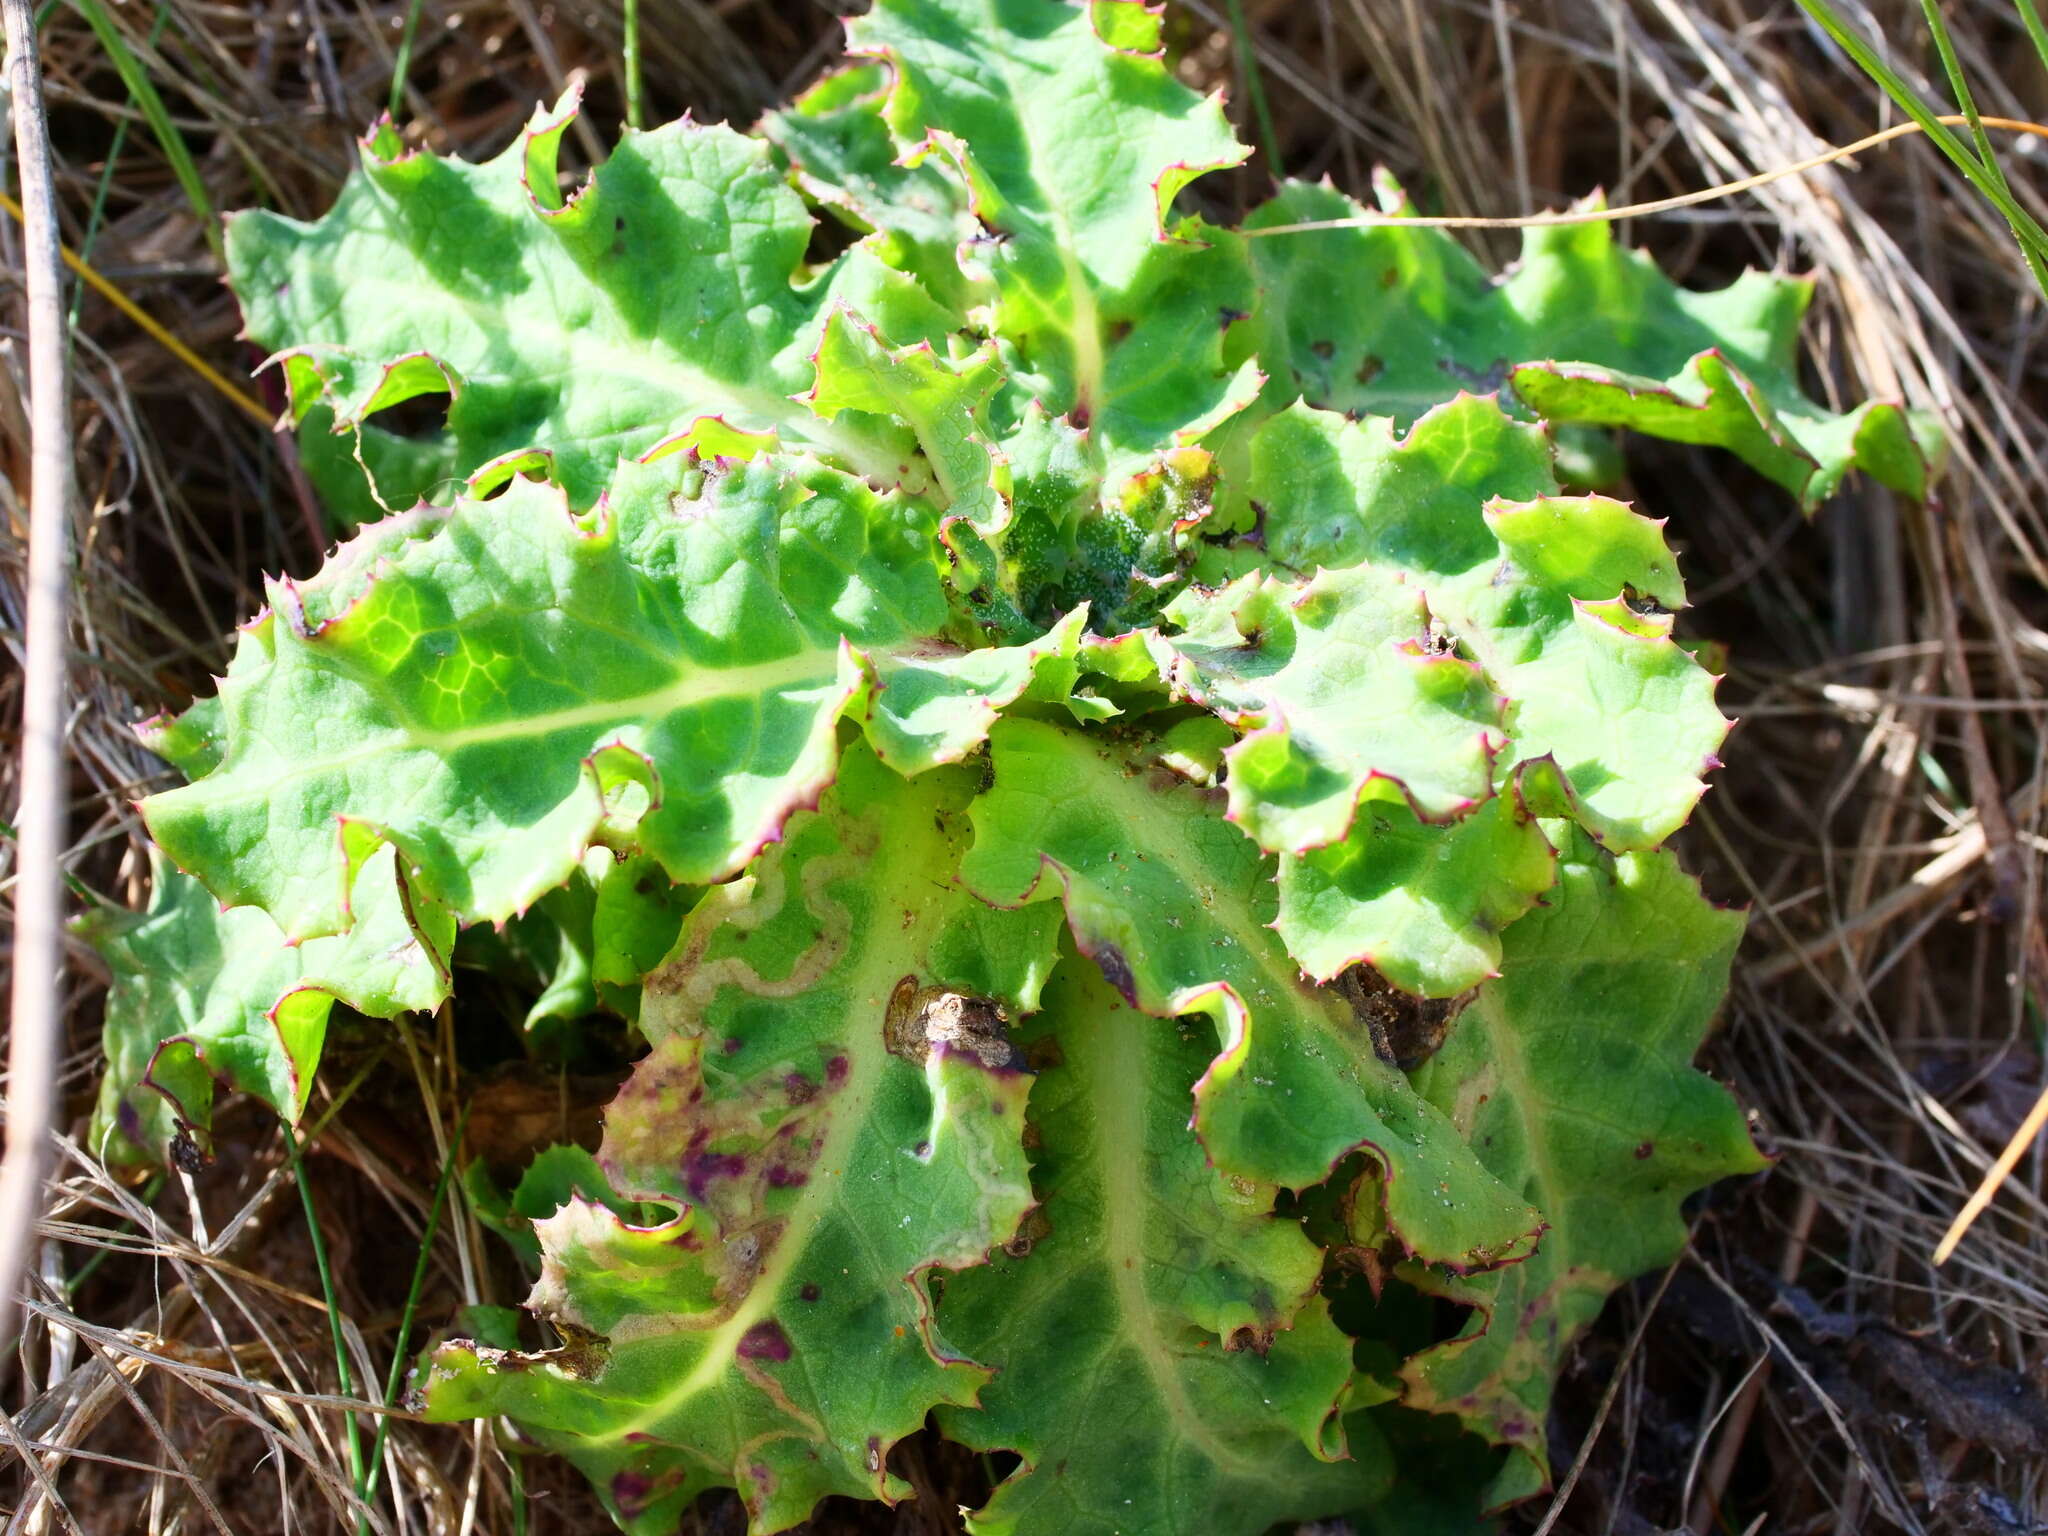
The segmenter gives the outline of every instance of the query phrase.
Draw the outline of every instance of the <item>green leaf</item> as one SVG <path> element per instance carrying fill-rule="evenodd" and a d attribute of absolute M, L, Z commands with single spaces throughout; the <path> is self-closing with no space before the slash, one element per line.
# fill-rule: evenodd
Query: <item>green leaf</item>
<path fill-rule="evenodd" d="M 1351 1374 L 1349 1345 L 1316 1292 L 1322 1255 L 1295 1225 L 1272 1215 L 1274 1188 L 1218 1175 L 1186 1128 L 1188 1093 L 1210 1055 L 1196 1034 L 1131 1011 L 1091 966 L 1067 963 L 1020 1040 L 1040 1069 L 1030 1097 L 1034 1183 L 1042 1202 L 1035 1243 L 948 1281 L 939 1316 L 951 1339 L 971 1355 L 1002 1366 L 975 1408 L 942 1411 L 945 1431 L 975 1448 L 1016 1450 L 1025 1463 L 968 1522 L 977 1536 L 1174 1536 L 1187 1531 L 1255 1536 L 1276 1523 L 1371 1502 L 1391 1473 L 1369 1426 L 1351 1437 L 1349 1461 L 1337 1410 Z"/>
<path fill-rule="evenodd" d="M 1253 573 L 1217 591 L 1190 589 L 1164 611 L 1172 632 L 1153 643 L 1178 697 L 1213 708 L 1243 734 L 1227 755 L 1231 817 L 1282 858 L 1280 931 L 1305 970 L 1322 982 L 1363 961 L 1412 992 L 1451 997 L 1494 973 L 1502 932 L 1545 890 L 1549 852 L 1523 804 L 1573 815 L 1613 849 L 1654 847 L 1688 816 L 1728 726 L 1713 702 L 1715 680 L 1672 638 L 1670 613 L 1686 596 L 1660 525 L 1607 498 L 1557 496 L 1543 431 L 1511 420 L 1494 401 L 1466 395 L 1430 410 L 1399 438 L 1385 418 L 1355 422 L 1298 404 L 1263 424 L 1243 447 L 1242 503 L 1221 518 L 1241 531 L 1251 508 L 1260 558 L 1305 574 L 1293 582 Z"/>
<path fill-rule="evenodd" d="M 707 883 L 735 872 L 832 779 L 840 717 L 857 719 L 886 761 L 908 773 L 960 757 L 980 742 L 998 708 L 1025 695 L 1057 697 L 1074 681 L 1081 614 L 1035 645 L 965 652 L 943 638 L 949 619 L 930 512 L 804 460 L 758 459 L 706 469 L 677 456 L 622 468 L 604 504 L 573 517 L 560 490 L 515 476 L 495 499 L 427 509 L 370 526 L 308 583 L 274 582 L 269 613 L 246 629 L 221 694 L 225 745 L 219 766 L 192 785 L 152 797 L 142 808 L 156 841 L 226 901 L 263 906 L 294 939 L 343 930 L 353 872 L 368 849 L 392 840 L 418 872 L 419 887 L 469 921 L 502 921 L 570 878 L 593 843 L 652 856 L 676 884 Z"/>
<path fill-rule="evenodd" d="M 144 914 L 94 908 L 78 920 L 76 931 L 96 948 L 112 973 L 103 1036 L 108 1062 L 90 1132 L 91 1146 L 111 1162 L 208 1155 L 215 1084 L 251 1094 L 295 1124 L 305 1109 L 335 1001 L 377 1018 L 433 1009 L 447 996 L 454 925 L 450 915 L 422 897 L 389 848 L 369 858 L 355 884 L 355 927 L 345 936 L 292 945 L 264 912 L 248 906 L 223 910 L 201 885 L 159 857 L 153 859 L 150 907 Z"/>
<path fill-rule="evenodd" d="M 1495 761 L 1499 773 L 1543 757 L 1555 762 L 1574 817 L 1616 851 L 1654 847 L 1685 821 L 1728 726 L 1713 701 L 1715 681 L 1671 636 L 1670 610 L 1684 605 L 1684 589 L 1659 525 L 1604 497 L 1560 497 L 1539 490 L 1533 500 L 1508 502 L 1537 476 L 1534 434 L 1511 423 L 1492 402 L 1468 398 L 1437 409 L 1395 445 L 1383 424 L 1358 423 L 1298 405 L 1263 426 L 1252 444 L 1248 495 L 1266 509 L 1263 540 L 1273 561 L 1304 572 L 1365 566 L 1389 567 L 1420 588 L 1446 639 L 1475 664 L 1486 685 L 1508 701 L 1506 750 Z M 1489 490 L 1484 464 L 1456 457 L 1458 443 L 1489 443 L 1502 451 L 1502 490 Z M 1312 686 L 1330 690 L 1350 686 L 1341 650 Z"/>
<path fill-rule="evenodd" d="M 224 732 L 224 722 L 218 697 L 196 699 L 181 714 L 159 713 L 134 726 L 139 743 L 168 763 L 189 781 L 210 772 L 218 765 Z"/>
<path fill-rule="evenodd" d="M 1492 399 L 1462 394 L 1425 412 L 1403 429 L 1383 415 L 1349 423 L 1330 411 L 1295 405 L 1264 421 L 1249 441 L 1246 466 L 1231 512 L 1245 528 L 1255 507 L 1261 512 L 1256 536 L 1275 565 L 1307 575 L 1321 565 L 1340 570 L 1370 559 L 1422 573 L 1457 573 L 1474 569 L 1497 555 L 1497 542 L 1479 515 L 1490 500 L 1522 501 L 1551 496 L 1558 492 L 1549 435 L 1542 427 L 1514 420 Z"/>
<path fill-rule="evenodd" d="M 884 264 L 914 276 L 930 295 L 961 316 L 991 296 L 987 282 L 969 279 L 961 248 L 982 236 L 963 180 L 942 157 L 925 157 L 913 166 L 902 163 L 883 111 L 889 95 L 888 71 L 876 63 L 855 63 L 827 73 L 785 110 L 768 114 L 760 130 L 789 159 L 798 188 L 865 235 L 867 248 Z"/>
<path fill-rule="evenodd" d="M 1504 743 L 1503 707 L 1476 666 L 1456 656 L 1432 625 L 1422 591 L 1397 571 L 1364 564 L 1297 583 L 1252 574 L 1218 591 L 1188 590 L 1167 607 L 1162 617 L 1178 631 L 1161 642 L 1162 663 L 1179 695 L 1214 711 L 1242 733 L 1225 757 L 1231 818 L 1270 851 L 1318 848 L 1343 839 L 1367 784 L 1383 778 L 1429 821 L 1446 821 L 1467 811 L 1491 793 L 1491 759 Z"/>
<path fill-rule="evenodd" d="M 1500 973 L 1460 1015 L 1443 1048 L 1414 1075 L 1418 1090 L 1453 1119 L 1489 1168 L 1543 1209 L 1550 1223 L 1533 1256 L 1507 1269 L 1459 1279 L 1416 1264 L 1402 1269 L 1409 1282 L 1475 1309 L 1461 1335 L 1412 1359 L 1404 1369 L 1410 1405 L 1448 1413 L 1512 1453 L 1484 1495 L 1490 1508 L 1537 1494 L 1548 1485 L 1545 1425 L 1555 1377 L 1573 1341 L 1619 1284 L 1675 1259 L 1687 1237 L 1679 1206 L 1686 1196 L 1719 1178 L 1755 1171 L 1764 1165 L 1729 1094 L 1690 1065 L 1722 997 L 1743 917 L 1711 906 L 1668 853 L 1606 857 L 1580 837 L 1566 843 L 1558 888 L 1543 907 L 1508 930 Z"/>
<path fill-rule="evenodd" d="M 637 457 L 702 417 L 833 451 L 859 472 L 893 471 L 888 438 L 819 419 L 793 397 L 810 385 L 808 360 L 828 301 L 873 278 L 876 259 L 858 248 L 810 281 L 797 282 L 811 220 L 758 139 L 686 120 L 626 138 L 580 189 L 565 198 L 557 188 L 556 149 L 578 110 L 573 97 L 531 120 L 519 143 L 479 166 L 405 149 L 387 126 L 363 142 L 361 165 L 327 216 L 310 225 L 265 212 L 240 214 L 228 227 L 229 260 L 251 340 L 282 357 L 296 419 L 324 401 L 343 432 L 418 394 L 450 394 L 437 474 L 465 475 L 504 455 L 544 446 L 577 507 L 595 500 L 620 457 Z M 380 486 L 385 502 L 401 506 L 432 483 Z M 408 479 L 419 475 L 420 445 L 406 447 Z M 876 314 L 868 292 L 870 319 L 900 323 L 909 314 Z M 368 468 L 381 468 L 371 440 L 363 446 Z M 944 330 L 947 318 L 932 305 L 928 322 Z"/>
<path fill-rule="evenodd" d="M 1462 388 L 1505 389 L 1550 422 L 1626 427 L 1673 440 L 1725 447 L 1813 508 L 1854 468 L 1909 497 L 1926 495 L 1943 458 L 1942 435 L 1932 419 L 1890 402 L 1870 402 L 1838 415 L 1807 397 L 1799 383 L 1799 325 L 1812 293 L 1812 280 L 1751 271 L 1715 293 L 1692 293 L 1670 282 L 1646 255 L 1618 246 L 1609 223 L 1526 229 L 1520 257 L 1498 282 L 1444 231 L 1388 225 L 1276 236 L 1249 241 L 1265 300 L 1258 313 L 1257 354 L 1272 381 L 1267 399 L 1278 406 L 1298 396 L 1319 409 L 1413 419 Z M 1364 208 L 1331 188 L 1294 183 L 1246 220 L 1246 229 L 1360 216 Z M 1379 199 L 1386 214 L 1410 211 L 1399 189 L 1382 180 Z M 1363 290 L 1378 301 L 1332 300 Z"/>
<path fill-rule="evenodd" d="M 496 1182 L 487 1164 L 479 1158 L 463 1170 L 466 1195 L 481 1222 L 508 1242 L 530 1273 L 539 1271 L 543 1253 L 533 1224 L 551 1216 L 575 1199 L 606 1206 L 626 1221 L 643 1225 L 659 1223 L 668 1213 L 665 1207 L 622 1200 L 614 1193 L 598 1159 L 581 1145 L 563 1144 L 543 1148 L 526 1167 L 509 1193 Z M 515 1325 L 504 1340 L 479 1333 L 469 1335 L 472 1341 L 516 1349 L 518 1313 L 507 1310 Z"/>
<path fill-rule="evenodd" d="M 1403 990 L 1430 998 L 1453 997 L 1499 971 L 1503 931 L 1532 908 L 1555 881 L 1555 854 L 1518 794 L 1512 791 L 1492 798 L 1450 827 L 1431 827 L 1399 800 L 1367 799 L 1344 841 L 1280 860 L 1277 930 L 1306 973 L 1325 983 L 1357 964 L 1367 964 Z"/>
<path fill-rule="evenodd" d="M 988 397 L 999 381 L 992 348 L 985 348 L 955 367 L 940 359 L 928 343 L 893 351 L 877 330 L 841 307 L 827 317 L 816 356 L 817 381 L 808 402 L 823 418 L 836 419 L 849 410 L 894 419 L 908 428 L 905 450 L 922 449 L 929 468 L 929 483 L 921 474 L 896 480 L 909 492 L 925 495 L 989 536 L 1007 520 L 1006 482 L 979 418 Z"/>
<path fill-rule="evenodd" d="M 1250 152 L 1234 138 L 1217 97 L 1202 98 L 1177 82 L 1163 65 L 1158 15 L 1134 0 L 1056 6 L 1036 0 L 884 0 L 848 26 L 851 52 L 886 62 L 894 76 L 884 115 L 911 164 L 935 157 L 951 162 L 971 191 L 972 209 L 992 239 L 976 249 L 994 287 L 990 328 L 1001 342 L 1017 415 L 1031 399 L 1096 435 L 1117 478 L 1164 447 L 1191 441 L 1251 401 L 1260 381 L 1255 365 L 1225 362 L 1223 336 L 1253 305 L 1251 270 L 1240 241 L 1193 220 L 1173 223 L 1168 214 L 1177 192 L 1207 171 L 1237 164 Z"/>
<path fill-rule="evenodd" d="M 505 923 L 507 938 L 523 951 L 545 984 L 522 1022 L 529 1035 L 552 1020 L 571 1024 L 596 1010 L 599 1004 L 591 963 L 594 944 L 595 890 L 585 871 L 580 871 L 568 884 L 542 895 L 534 907 Z"/>
<path fill-rule="evenodd" d="M 639 988 L 645 974 L 655 968 L 674 945 L 682 922 L 700 894 L 696 888 L 672 884 L 656 860 L 640 854 L 609 859 L 596 880 L 591 971 L 600 998 L 623 1016 L 637 1021 L 640 1004 Z"/>
<path fill-rule="evenodd" d="M 1422 1102 L 1396 1067 L 1375 1054 L 1369 1027 L 1341 992 L 1308 986 L 1268 923 L 1272 916 L 1272 869 L 1259 850 L 1211 809 L 1203 792 L 1100 735 L 1012 718 L 991 733 L 995 784 L 974 804 L 974 846 L 962 866 L 961 879 L 985 899 L 1008 907 L 1059 897 L 1077 942 L 1134 1006 L 1161 1017 L 1206 1014 L 1217 1030 L 1220 1047 L 1194 1094 L 1194 1127 L 1211 1161 L 1226 1174 L 1295 1189 L 1320 1182 L 1345 1155 L 1362 1149 L 1388 1171 L 1388 1218 L 1410 1248 L 1430 1259 L 1464 1268 L 1499 1263 L 1526 1251 L 1540 1220 L 1527 1204 L 1488 1176 L 1442 1115 Z"/>
<path fill-rule="evenodd" d="M 708 892 L 647 988 L 641 1025 L 654 1045 L 609 1110 L 601 1158 L 612 1202 L 577 1195 L 536 1223 L 542 1272 L 529 1303 L 564 1336 L 561 1348 L 529 1356 L 456 1341 L 438 1350 L 422 1396 L 432 1419 L 504 1414 L 584 1468 L 625 1530 L 666 1533 L 702 1488 L 739 1487 L 757 1533 L 785 1530 L 828 1494 L 897 1499 L 911 1491 L 884 1467 L 890 1447 L 939 1403 L 967 1404 L 992 1373 L 966 1360 L 933 1319 L 928 1273 L 969 1268 L 1010 1237 L 1032 1202 L 1023 1139 L 1027 1082 L 1002 1021 L 1034 1007 L 1055 953 L 1056 913 L 995 911 L 937 879 L 958 859 L 973 774 L 948 768 L 905 782 L 856 746 L 817 813 L 801 813 L 748 877 Z M 674 1214 L 637 1221 L 621 1201 L 657 1202 Z"/>

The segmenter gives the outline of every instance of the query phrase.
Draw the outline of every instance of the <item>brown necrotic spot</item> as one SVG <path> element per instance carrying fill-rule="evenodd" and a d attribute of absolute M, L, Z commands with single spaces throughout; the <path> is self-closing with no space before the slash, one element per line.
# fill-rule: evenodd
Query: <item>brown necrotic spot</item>
<path fill-rule="evenodd" d="M 1394 986 L 1370 966 L 1360 964 L 1338 976 L 1330 987 L 1349 1004 L 1357 1021 L 1364 1026 L 1380 1059 L 1410 1072 L 1437 1053 L 1470 995 L 1440 1000 L 1416 998 Z"/>
<path fill-rule="evenodd" d="M 799 1292 L 799 1299 L 807 1303 L 816 1302 L 821 1295 L 820 1288 L 814 1283 L 804 1283 Z"/>
<path fill-rule="evenodd" d="M 990 1071 L 1018 1069 L 1023 1064 L 1007 1033 L 1008 1022 L 1000 1006 L 988 999 L 940 987 L 920 987 L 914 974 L 902 977 L 892 993 L 883 1022 L 884 1045 L 892 1054 L 922 1066 L 936 1046 L 972 1056 Z"/>
<path fill-rule="evenodd" d="M 1025 1215 L 1013 1237 L 1003 1245 L 1004 1252 L 1012 1258 L 1022 1258 L 1028 1255 L 1037 1242 L 1049 1235 L 1053 1229 L 1042 1207 L 1035 1206 Z"/>

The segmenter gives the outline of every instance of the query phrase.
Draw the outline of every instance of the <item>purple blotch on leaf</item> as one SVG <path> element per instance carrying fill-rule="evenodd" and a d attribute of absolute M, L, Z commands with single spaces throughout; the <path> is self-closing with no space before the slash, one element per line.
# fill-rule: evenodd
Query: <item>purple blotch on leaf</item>
<path fill-rule="evenodd" d="M 792 1346 L 786 1333 L 778 1323 L 771 1319 L 754 1324 L 742 1336 L 736 1348 L 737 1355 L 744 1359 L 783 1362 L 791 1358 Z"/>

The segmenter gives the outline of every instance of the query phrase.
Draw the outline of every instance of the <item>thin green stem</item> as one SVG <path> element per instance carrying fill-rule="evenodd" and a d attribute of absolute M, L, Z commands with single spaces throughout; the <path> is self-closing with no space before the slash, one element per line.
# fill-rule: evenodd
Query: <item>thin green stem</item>
<path fill-rule="evenodd" d="M 97 907 L 107 907 L 113 904 L 87 886 L 68 870 L 60 870 L 60 876 L 69 890 L 90 905 Z M 17 830 L 12 823 L 0 818 L 0 838 L 12 842 L 18 841 Z"/>
<path fill-rule="evenodd" d="M 2044 68 L 2048 68 L 2048 27 L 2044 25 L 2034 0 L 2016 0 L 2024 27 Z"/>
<path fill-rule="evenodd" d="M 422 7 L 422 0 L 410 0 L 393 66 L 393 76 L 388 99 L 388 113 L 395 121 L 402 103 Z"/>
<path fill-rule="evenodd" d="M 134 105 L 142 113 L 201 225 L 203 235 L 216 258 L 225 261 L 221 231 L 200 173 L 160 94 L 100 0 L 70 0 L 73 7 L 91 27 L 121 79 Z"/>
<path fill-rule="evenodd" d="M 2024 248 L 2033 254 L 2048 258 L 2048 232 L 2018 204 L 2008 190 L 1948 128 L 1907 83 L 1881 59 L 1867 41 L 1844 21 L 1828 0 L 1798 0 L 1801 7 L 1921 129 L 1983 196 L 2005 216 Z"/>
<path fill-rule="evenodd" d="M 1228 0 L 1234 43 L 1240 71 L 1263 143 L 1270 173 L 1276 181 L 1285 175 L 1278 136 L 1265 91 L 1261 70 L 1243 8 L 1243 0 Z"/>
<path fill-rule="evenodd" d="M 346 1397 L 354 1395 L 355 1385 L 324 1235 L 304 1168 L 299 1143 L 288 1122 L 280 1125 L 287 1157 L 300 1192 L 324 1302 L 327 1308 L 332 1345 L 336 1359 L 339 1395 Z M 344 1417 L 345 1437 L 351 1476 L 356 1487 L 362 1486 L 364 1474 L 362 1448 L 356 1415 L 349 1413 Z"/>
<path fill-rule="evenodd" d="M 441 1167 L 393 1347 L 392 1359 L 381 1401 L 387 1408 L 395 1405 L 407 1358 L 406 1350 L 431 1257 L 432 1247 L 456 1166 L 457 1153 L 465 1133 L 471 1105 L 465 1104 Z M 358 1536 L 368 1530 L 367 1508 L 377 1497 L 383 1468 L 383 1451 L 391 1420 L 389 1415 L 379 1416 L 365 1476 L 357 1490 L 366 1507 L 358 1516 Z"/>
<path fill-rule="evenodd" d="M 626 117 L 628 126 L 636 130 L 642 127 L 640 48 L 638 11 L 638 0 L 623 0 L 623 64 Z"/>
<path fill-rule="evenodd" d="M 1921 0 L 1923 13 L 1959 109 L 1967 120 L 1980 162 L 1989 176 L 2006 196 L 2011 197 L 2010 187 L 1983 125 L 1971 90 L 1937 0 Z M 2013 228 L 2014 233 L 2038 287 L 2048 295 L 2048 262 L 2019 235 L 2018 228 Z"/>
<path fill-rule="evenodd" d="M 528 1502 L 524 1485 L 523 1468 L 517 1457 L 505 1457 L 510 1488 L 514 1536 L 528 1536 Z"/>
<path fill-rule="evenodd" d="M 116 125 L 96 187 L 86 226 L 78 247 L 80 259 L 90 262 L 103 221 L 105 205 L 133 120 L 124 116 Z M 79 318 L 86 284 L 74 284 L 67 322 L 68 331 L 75 333 Z M 163 0 L 159 0 L 153 19 L 148 41 L 153 50 L 161 35 L 167 14 Z"/>

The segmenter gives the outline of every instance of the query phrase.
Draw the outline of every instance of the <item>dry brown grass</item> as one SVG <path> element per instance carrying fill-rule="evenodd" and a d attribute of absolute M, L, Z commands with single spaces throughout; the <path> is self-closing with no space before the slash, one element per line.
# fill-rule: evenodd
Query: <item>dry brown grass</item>
<path fill-rule="evenodd" d="M 1606 1383 L 1618 1385 L 1559 1531 L 1697 1530 L 2022 1532 L 2048 1528 L 2048 1459 L 2027 1439 L 2048 1337 L 2048 1191 L 2035 1153 L 1947 1268 L 1928 1262 L 1938 1236 L 2042 1085 L 2042 713 L 2048 706 L 2048 536 L 2041 469 L 2041 304 L 2004 229 L 1926 146 L 1909 142 L 1733 202 L 1627 230 L 1687 281 L 1713 286 L 1749 263 L 1817 272 L 1811 372 L 1825 394 L 1902 396 L 1952 423 L 1957 459 L 1939 505 L 1919 509 L 1854 483 L 1813 521 L 1723 458 L 1638 444 L 1629 463 L 1641 501 L 1673 520 L 1699 600 L 1689 626 L 1733 648 L 1729 701 L 1745 719 L 1687 848 L 1715 891 L 1756 911 L 1713 1066 L 1734 1082 L 1784 1156 L 1772 1173 L 1703 1207 L 1693 1259 L 1625 1296 L 1587 1347 L 1555 1417 L 1559 1467 L 1572 1463 Z M 305 1225 L 274 1128 L 253 1115 L 224 1125 L 222 1163 L 199 1179 L 126 1187 L 67 1145 L 52 1183 L 30 1325 L 4 1372 L 7 1531 L 307 1533 L 354 1528 L 334 1357 Z M 1515 214 L 1604 186 L 1619 198 L 1671 194 L 1790 161 L 1888 122 L 1874 91 L 1783 2 L 1685 0 L 1247 0 L 1287 171 L 1357 187 L 1380 161 L 1447 212 Z M 128 805 L 158 771 L 126 723 L 203 685 L 264 571 L 306 571 L 320 554 L 287 452 L 90 295 L 75 341 L 81 514 L 72 874 L 117 902 L 141 899 L 140 832 Z M 111 9 L 193 149 L 215 208 L 264 204 L 306 216 L 329 202 L 387 88 L 403 0 L 132 0 Z M 306 1163 L 334 1263 L 355 1380 L 381 1382 L 455 1101 L 453 1037 L 489 1031 L 457 1014 L 415 1039 L 383 1033 L 336 1042 Z M 161 321 L 233 376 L 251 364 L 201 225 L 82 21 L 59 5 L 45 31 L 67 240 L 80 245 L 112 142 L 127 122 L 92 259 Z M 426 143 L 471 155 L 498 148 L 537 98 L 581 72 L 599 129 L 620 118 L 618 0 L 428 0 L 406 98 Z M 830 6 L 796 0 L 644 2 L 647 113 L 747 120 L 809 78 L 838 46 Z M 392 1499 L 365 1516 L 374 1531 L 587 1532 L 606 1528 L 573 1473 L 493 1444 L 486 1428 L 430 1429 L 400 1420 L 389 1437 Z M 1950 8 L 1984 111 L 2039 117 L 2045 84 L 2005 0 L 1955 0 Z M 0 627 L 17 647 L 25 438 L 16 298 L 0 312 Z M 966 1459 L 915 1447 L 904 1470 L 931 1494 L 898 1514 L 826 1511 L 820 1531 L 948 1531 L 980 1471 Z M 517 1296 L 514 1277 L 466 1219 L 437 1234 L 423 1318 Z M 1175 29 L 1187 77 L 1205 85 L 1233 74 L 1224 0 L 1176 0 Z M 96 962 L 74 952 L 66 1107 L 82 1111 L 95 1076 Z M 1874 0 L 1865 15 L 1909 74 L 1924 62 L 1913 0 Z M 2013 145 L 2014 178 L 2036 211 L 2027 148 Z M 502 1074 L 490 1087 L 501 1109 L 533 1098 Z M 9 270 L 19 270 L 18 233 L 0 223 Z"/>

